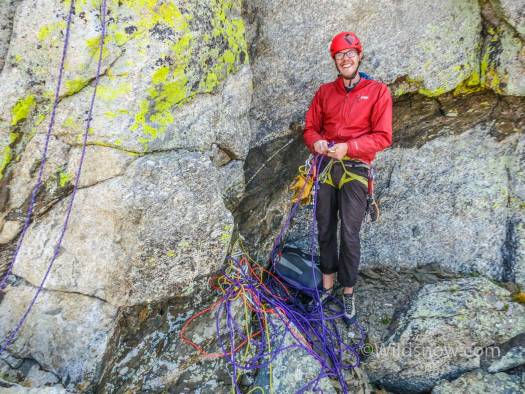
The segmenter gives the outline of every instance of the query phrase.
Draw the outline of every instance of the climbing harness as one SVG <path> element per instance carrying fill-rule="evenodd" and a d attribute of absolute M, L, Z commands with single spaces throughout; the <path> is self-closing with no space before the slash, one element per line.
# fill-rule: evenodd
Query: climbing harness
<path fill-rule="evenodd" d="M 322 183 L 327 184 L 340 190 L 346 183 L 353 181 L 357 181 L 363 184 L 368 188 L 369 186 L 367 177 L 362 176 L 348 169 L 349 168 L 365 168 L 368 170 L 370 167 L 365 163 L 360 162 L 352 160 L 348 158 L 343 158 L 342 160 L 338 160 L 331 158 L 319 176 L 319 182 Z M 332 180 L 331 171 L 335 163 L 342 165 L 341 166 L 343 170 L 343 174 L 338 184 L 336 186 Z"/>
<path fill-rule="evenodd" d="M 371 222 L 375 222 L 379 221 L 380 215 L 380 210 L 379 205 L 375 197 L 374 189 L 375 171 L 374 167 L 360 161 L 345 156 L 342 160 L 338 160 L 331 158 L 323 169 L 319 174 L 319 183 L 327 184 L 340 190 L 346 183 L 354 181 L 359 182 L 367 187 L 367 197 L 366 216 L 370 218 Z M 293 193 L 291 200 L 294 203 L 299 202 L 303 205 L 312 205 L 314 179 L 316 170 L 310 171 L 312 160 L 314 156 L 310 155 L 306 162 L 298 168 L 298 174 L 289 188 Z M 343 175 L 336 186 L 331 175 L 331 171 L 334 165 L 340 165 L 343 170 Z M 353 168 L 364 168 L 368 170 L 366 177 L 356 173 L 351 170 Z"/>
<path fill-rule="evenodd" d="M 101 70 L 102 56 L 106 31 L 106 4 L 107 0 L 102 0 L 101 7 L 101 31 L 98 60 L 93 92 L 88 113 L 85 130 L 83 136 L 81 155 L 75 177 L 73 191 L 68 205 L 66 209 L 66 214 L 59 238 L 55 246 L 53 255 L 48 265 L 42 280 L 37 289 L 29 305 L 20 319 L 4 340 L 0 346 L 0 354 L 2 354 L 15 340 L 43 288 L 61 248 L 62 241 L 66 232 L 74 201 L 77 190 L 87 145 L 87 138 L 91 123 L 95 97 Z M 48 145 L 50 140 L 51 132 L 53 128 L 56 110 L 59 102 L 59 95 L 64 69 L 64 65 L 66 57 L 74 8 L 74 0 L 71 0 L 67 21 L 66 31 L 57 84 L 55 91 L 55 98 L 52 110 L 39 170 L 37 181 L 33 189 L 23 228 L 16 248 L 12 259 L 5 274 L 0 282 L 0 291 L 4 290 L 7 285 L 7 280 L 12 271 L 24 238 L 30 223 L 38 192 L 42 184 L 42 176 L 47 156 Z"/>

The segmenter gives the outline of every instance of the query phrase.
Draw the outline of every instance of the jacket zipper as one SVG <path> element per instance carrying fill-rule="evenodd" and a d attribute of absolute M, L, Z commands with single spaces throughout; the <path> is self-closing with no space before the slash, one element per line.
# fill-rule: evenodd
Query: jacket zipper
<path fill-rule="evenodd" d="M 351 91 L 349 92 L 345 92 L 345 96 L 344 100 L 342 118 L 344 119 L 346 115 L 348 112 L 348 96 L 351 92 Z M 338 139 L 342 138 L 341 137 L 340 131 L 338 128 Z"/>

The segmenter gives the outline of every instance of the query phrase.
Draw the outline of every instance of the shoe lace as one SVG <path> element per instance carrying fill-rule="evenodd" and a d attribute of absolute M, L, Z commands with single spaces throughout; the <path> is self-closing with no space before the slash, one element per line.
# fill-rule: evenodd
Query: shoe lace
<path fill-rule="evenodd" d="M 344 304 L 345 312 L 348 313 L 352 313 L 353 311 L 353 303 L 354 297 L 353 299 L 353 294 L 344 294 Z"/>

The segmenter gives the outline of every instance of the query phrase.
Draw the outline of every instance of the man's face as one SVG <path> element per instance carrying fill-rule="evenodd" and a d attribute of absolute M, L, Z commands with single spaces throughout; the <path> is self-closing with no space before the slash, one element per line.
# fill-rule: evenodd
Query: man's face
<path fill-rule="evenodd" d="M 362 54 L 358 54 L 358 52 L 354 49 L 348 49 L 336 53 L 334 58 L 336 65 L 337 69 L 342 76 L 346 79 L 351 79 L 354 75 L 362 58 Z"/>

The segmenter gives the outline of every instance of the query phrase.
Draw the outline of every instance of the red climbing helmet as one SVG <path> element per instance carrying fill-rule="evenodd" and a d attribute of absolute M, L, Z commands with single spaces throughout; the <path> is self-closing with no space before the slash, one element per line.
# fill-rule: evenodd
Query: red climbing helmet
<path fill-rule="evenodd" d="M 333 37 L 330 47 L 330 53 L 332 58 L 334 58 L 335 54 L 340 51 L 347 49 L 356 49 L 360 55 L 363 49 L 360 41 L 358 37 L 352 32 L 341 32 Z"/>

